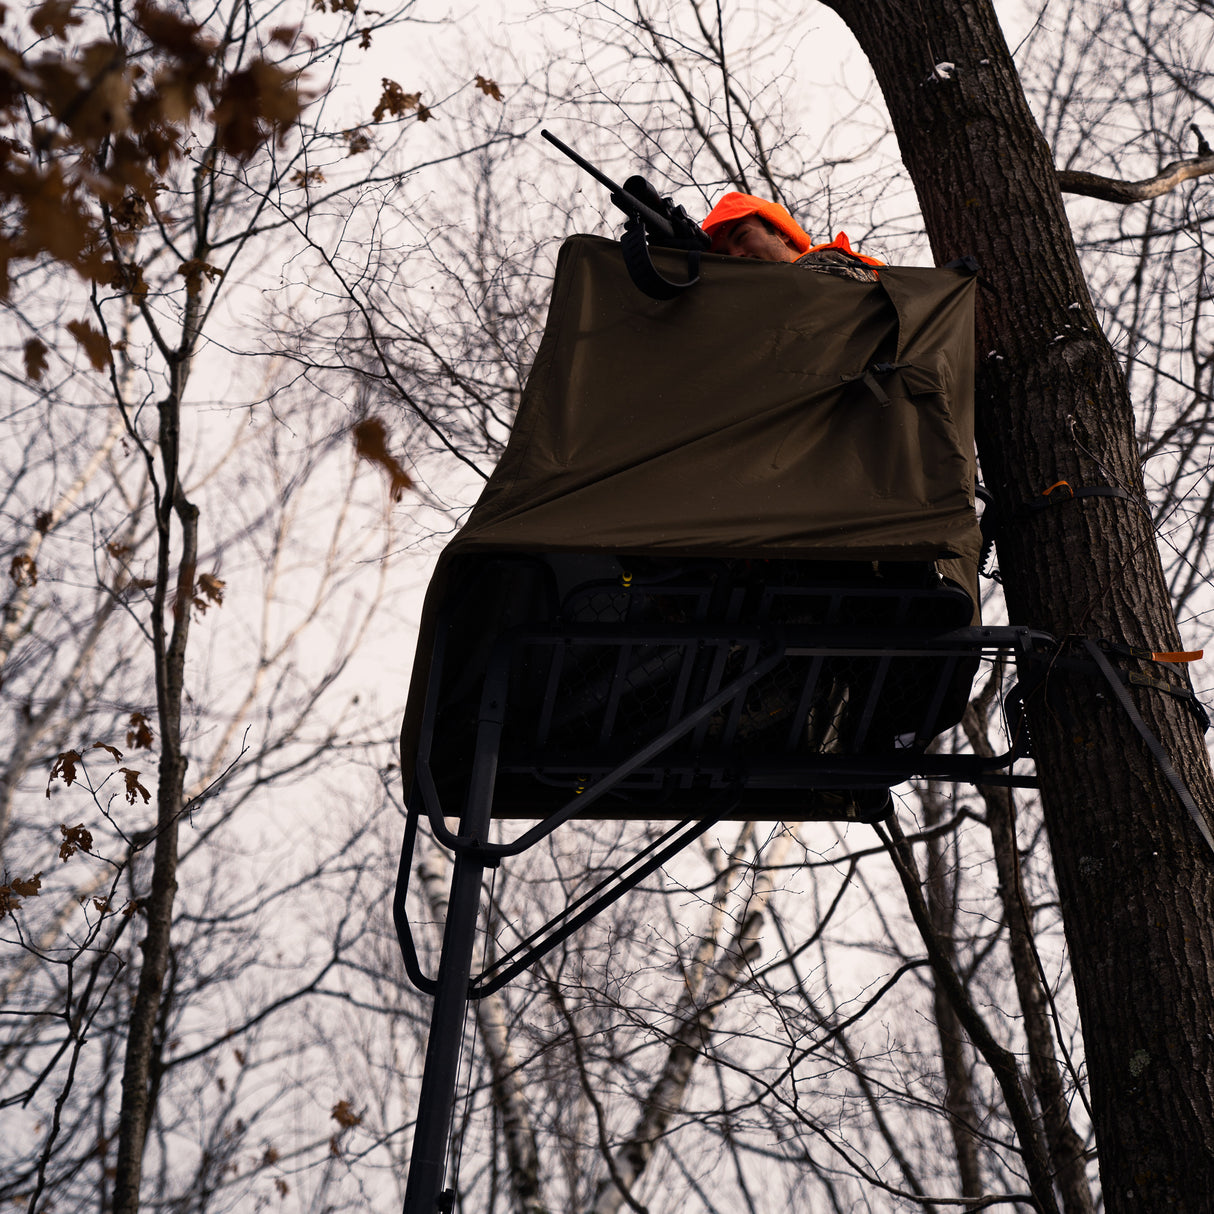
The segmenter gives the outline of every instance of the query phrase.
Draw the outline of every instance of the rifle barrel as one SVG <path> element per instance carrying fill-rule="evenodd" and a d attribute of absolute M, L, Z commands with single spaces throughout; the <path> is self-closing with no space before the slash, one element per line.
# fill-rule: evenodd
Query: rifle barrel
<path fill-rule="evenodd" d="M 546 129 L 541 129 L 541 135 L 607 188 L 611 193 L 611 202 L 631 217 L 636 217 L 655 231 L 667 237 L 674 236 L 674 228 L 669 218 L 654 209 L 617 184 Z"/>
<path fill-rule="evenodd" d="M 618 185 L 593 165 L 587 161 L 561 140 L 546 129 L 541 129 L 540 135 L 556 147 L 584 170 L 589 173 L 614 194 L 620 194 L 624 193 Z"/>

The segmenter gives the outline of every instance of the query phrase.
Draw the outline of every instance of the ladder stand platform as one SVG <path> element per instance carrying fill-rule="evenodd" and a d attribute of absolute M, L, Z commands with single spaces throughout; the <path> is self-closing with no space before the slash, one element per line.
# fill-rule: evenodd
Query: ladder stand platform
<path fill-rule="evenodd" d="M 1008 770 L 1028 753 L 1013 692 L 1009 699 L 1012 734 L 1003 753 L 992 757 L 931 753 L 931 742 L 960 719 L 982 662 L 1016 666 L 1021 681 L 1032 682 L 1029 665 L 1054 639 L 1024 627 L 975 626 L 970 595 L 940 579 L 931 564 L 550 556 L 489 559 L 476 569 L 477 596 L 449 595 L 438 612 L 394 904 L 397 931 L 410 982 L 435 998 L 405 1206 L 406 1214 L 431 1214 L 444 1208 L 441 1187 L 466 1002 L 492 994 L 722 819 L 876 822 L 890 813 L 890 788 L 914 777 L 973 784 L 1033 785 L 1035 777 Z M 661 821 L 670 825 L 645 848 L 482 972 L 471 972 L 483 872 L 524 853 L 574 818 Z M 455 858 L 438 973 L 423 974 L 406 906 L 418 828 L 424 817 L 434 840 Z M 494 819 L 516 823 L 510 838 L 491 839 Z M 486 630 L 487 615 L 505 626 Z"/>

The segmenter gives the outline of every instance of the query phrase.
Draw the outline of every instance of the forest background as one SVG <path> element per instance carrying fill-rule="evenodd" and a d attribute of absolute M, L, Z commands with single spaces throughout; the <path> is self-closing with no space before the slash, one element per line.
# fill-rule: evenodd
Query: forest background
<path fill-rule="evenodd" d="M 984 470 L 1005 497 L 1016 487 L 993 439 L 1002 363 L 1033 340 L 1067 358 L 1098 326 L 1134 402 L 1131 461 L 1111 437 L 1130 415 L 1106 398 L 1058 423 L 1083 477 L 1124 485 L 1147 506 L 1165 595 L 1180 625 L 1174 647 L 1201 649 L 1210 634 L 1211 370 L 1208 184 L 1213 14 L 1206 0 L 1074 0 L 997 6 L 1008 48 L 993 40 L 985 3 L 870 4 L 874 30 L 848 5 L 520 4 L 516 16 L 333 1 L 190 4 L 49 2 L 3 13 L 0 274 L 4 319 L 3 617 L 0 621 L 0 1026 L 4 1071 L 0 1198 L 17 1210 L 331 1210 L 399 1207 L 427 1026 L 428 1003 L 406 986 L 387 914 L 403 815 L 394 745 L 427 563 L 465 514 L 500 451 L 541 329 L 559 237 L 615 227 L 602 194 L 534 137 L 545 123 L 619 180 L 638 169 L 698 216 L 725 187 L 778 196 L 819 240 L 843 228 L 864 251 L 907 265 L 944 260 L 951 221 L 923 179 L 923 161 L 953 164 L 983 70 L 1022 85 L 1054 168 L 1024 172 L 1042 196 L 1067 191 L 1070 227 L 1042 202 L 1039 249 L 977 191 L 953 197 L 978 228 L 995 289 L 979 329 L 1022 289 L 1005 271 L 1059 283 L 1055 314 L 1024 313 L 979 354 Z M 1211 1140 L 1210 943 L 1202 840 L 1177 801 L 1134 820 L 1172 822 L 1164 842 L 1071 848 L 1033 796 L 930 786 L 902 789 L 890 828 L 726 827 L 473 1014 L 451 1163 L 459 1210 L 1209 1209 L 1209 1175 L 1160 1160 Z M 1150 951 L 1194 978 L 1160 990 L 1179 1013 L 1120 1006 L 1098 1028 L 1075 982 L 1103 956 L 1075 906 L 1082 880 L 1133 906 L 1119 863 L 1132 863 L 1167 930 Z M 486 935 L 493 951 L 644 841 L 647 827 L 602 824 L 569 830 L 534 865 L 496 877 Z M 1084 620 L 1099 615 L 1070 570 L 1133 525 L 1111 507 L 1039 574 Z M 953 746 L 998 745 L 1003 672 L 988 672 Z M 445 868 L 428 848 L 416 882 L 418 920 L 442 923 Z M 1015 536 L 999 549 L 1013 615 L 1040 614 L 1019 575 L 1030 540 Z M 1158 727 L 1207 806 L 1200 729 L 1175 737 Z M 1178 721 L 1193 716 L 1185 674 L 1165 671 Z M 1163 912 L 1172 887 L 1197 907 L 1191 932 Z M 1053 269 L 1073 243 L 1091 298 Z M 1065 793 L 1073 818 L 1111 801 Z M 1113 766 L 1099 729 L 1077 748 Z M 993 582 L 988 619 L 1009 609 Z M 1033 379 L 1025 353 L 1005 377 Z"/>

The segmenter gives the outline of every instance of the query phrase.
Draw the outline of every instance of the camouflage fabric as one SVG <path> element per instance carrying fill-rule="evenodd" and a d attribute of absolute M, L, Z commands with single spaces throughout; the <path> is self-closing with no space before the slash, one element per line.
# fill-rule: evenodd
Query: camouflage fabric
<path fill-rule="evenodd" d="M 877 274 L 872 268 L 840 249 L 824 249 L 805 253 L 794 262 L 796 266 L 838 277 L 847 278 L 869 283 L 877 281 Z"/>

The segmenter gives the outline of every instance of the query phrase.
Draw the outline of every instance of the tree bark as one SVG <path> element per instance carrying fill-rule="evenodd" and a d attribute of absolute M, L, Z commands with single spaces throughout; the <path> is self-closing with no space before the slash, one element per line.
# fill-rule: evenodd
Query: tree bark
<path fill-rule="evenodd" d="M 178 828 L 183 806 L 187 760 L 181 749 L 181 713 L 184 690 L 184 669 L 195 583 L 198 545 L 198 509 L 187 500 L 177 477 L 181 393 L 184 383 L 185 358 L 177 369 L 179 378 L 168 398 L 160 403 L 159 446 L 165 481 L 156 503 L 158 546 L 157 578 L 153 595 L 151 630 L 154 653 L 156 693 L 161 746 L 158 775 L 156 832 L 151 890 L 143 908 L 148 926 L 141 948 L 143 956 L 126 1045 L 119 1122 L 119 1138 L 112 1203 L 114 1214 L 135 1214 L 139 1210 L 143 1155 L 154 1109 L 160 1044 L 157 1028 L 162 1019 L 165 982 L 170 956 L 173 907 L 177 888 Z M 175 514 L 182 531 L 173 597 L 170 602 L 171 526 Z M 166 615 L 171 615 L 171 628 L 166 626 Z"/>
<path fill-rule="evenodd" d="M 1080 635 L 1164 651 L 1181 648 L 1145 502 L 1129 395 L 1114 352 L 1100 329 L 1078 261 L 1048 148 L 1034 120 L 989 0 L 826 0 L 858 38 L 882 89 L 938 262 L 974 255 L 985 275 L 978 311 L 978 443 L 983 472 L 1000 511 L 999 557 L 1011 619 L 1065 638 Z M 1092 665 L 1053 663 L 1027 707 L 1083 1026 L 1106 1208 L 1110 1213 L 1214 1210 L 1214 1042 L 1208 1028 L 1214 1015 L 1214 856 L 1124 711 Z M 1201 730 L 1182 700 L 1149 689 L 1131 688 L 1136 706 L 1209 818 L 1214 788 Z M 1024 508 L 1059 479 L 1077 487 L 1111 486 L 1130 495 L 1073 498 L 1040 512 Z"/>

